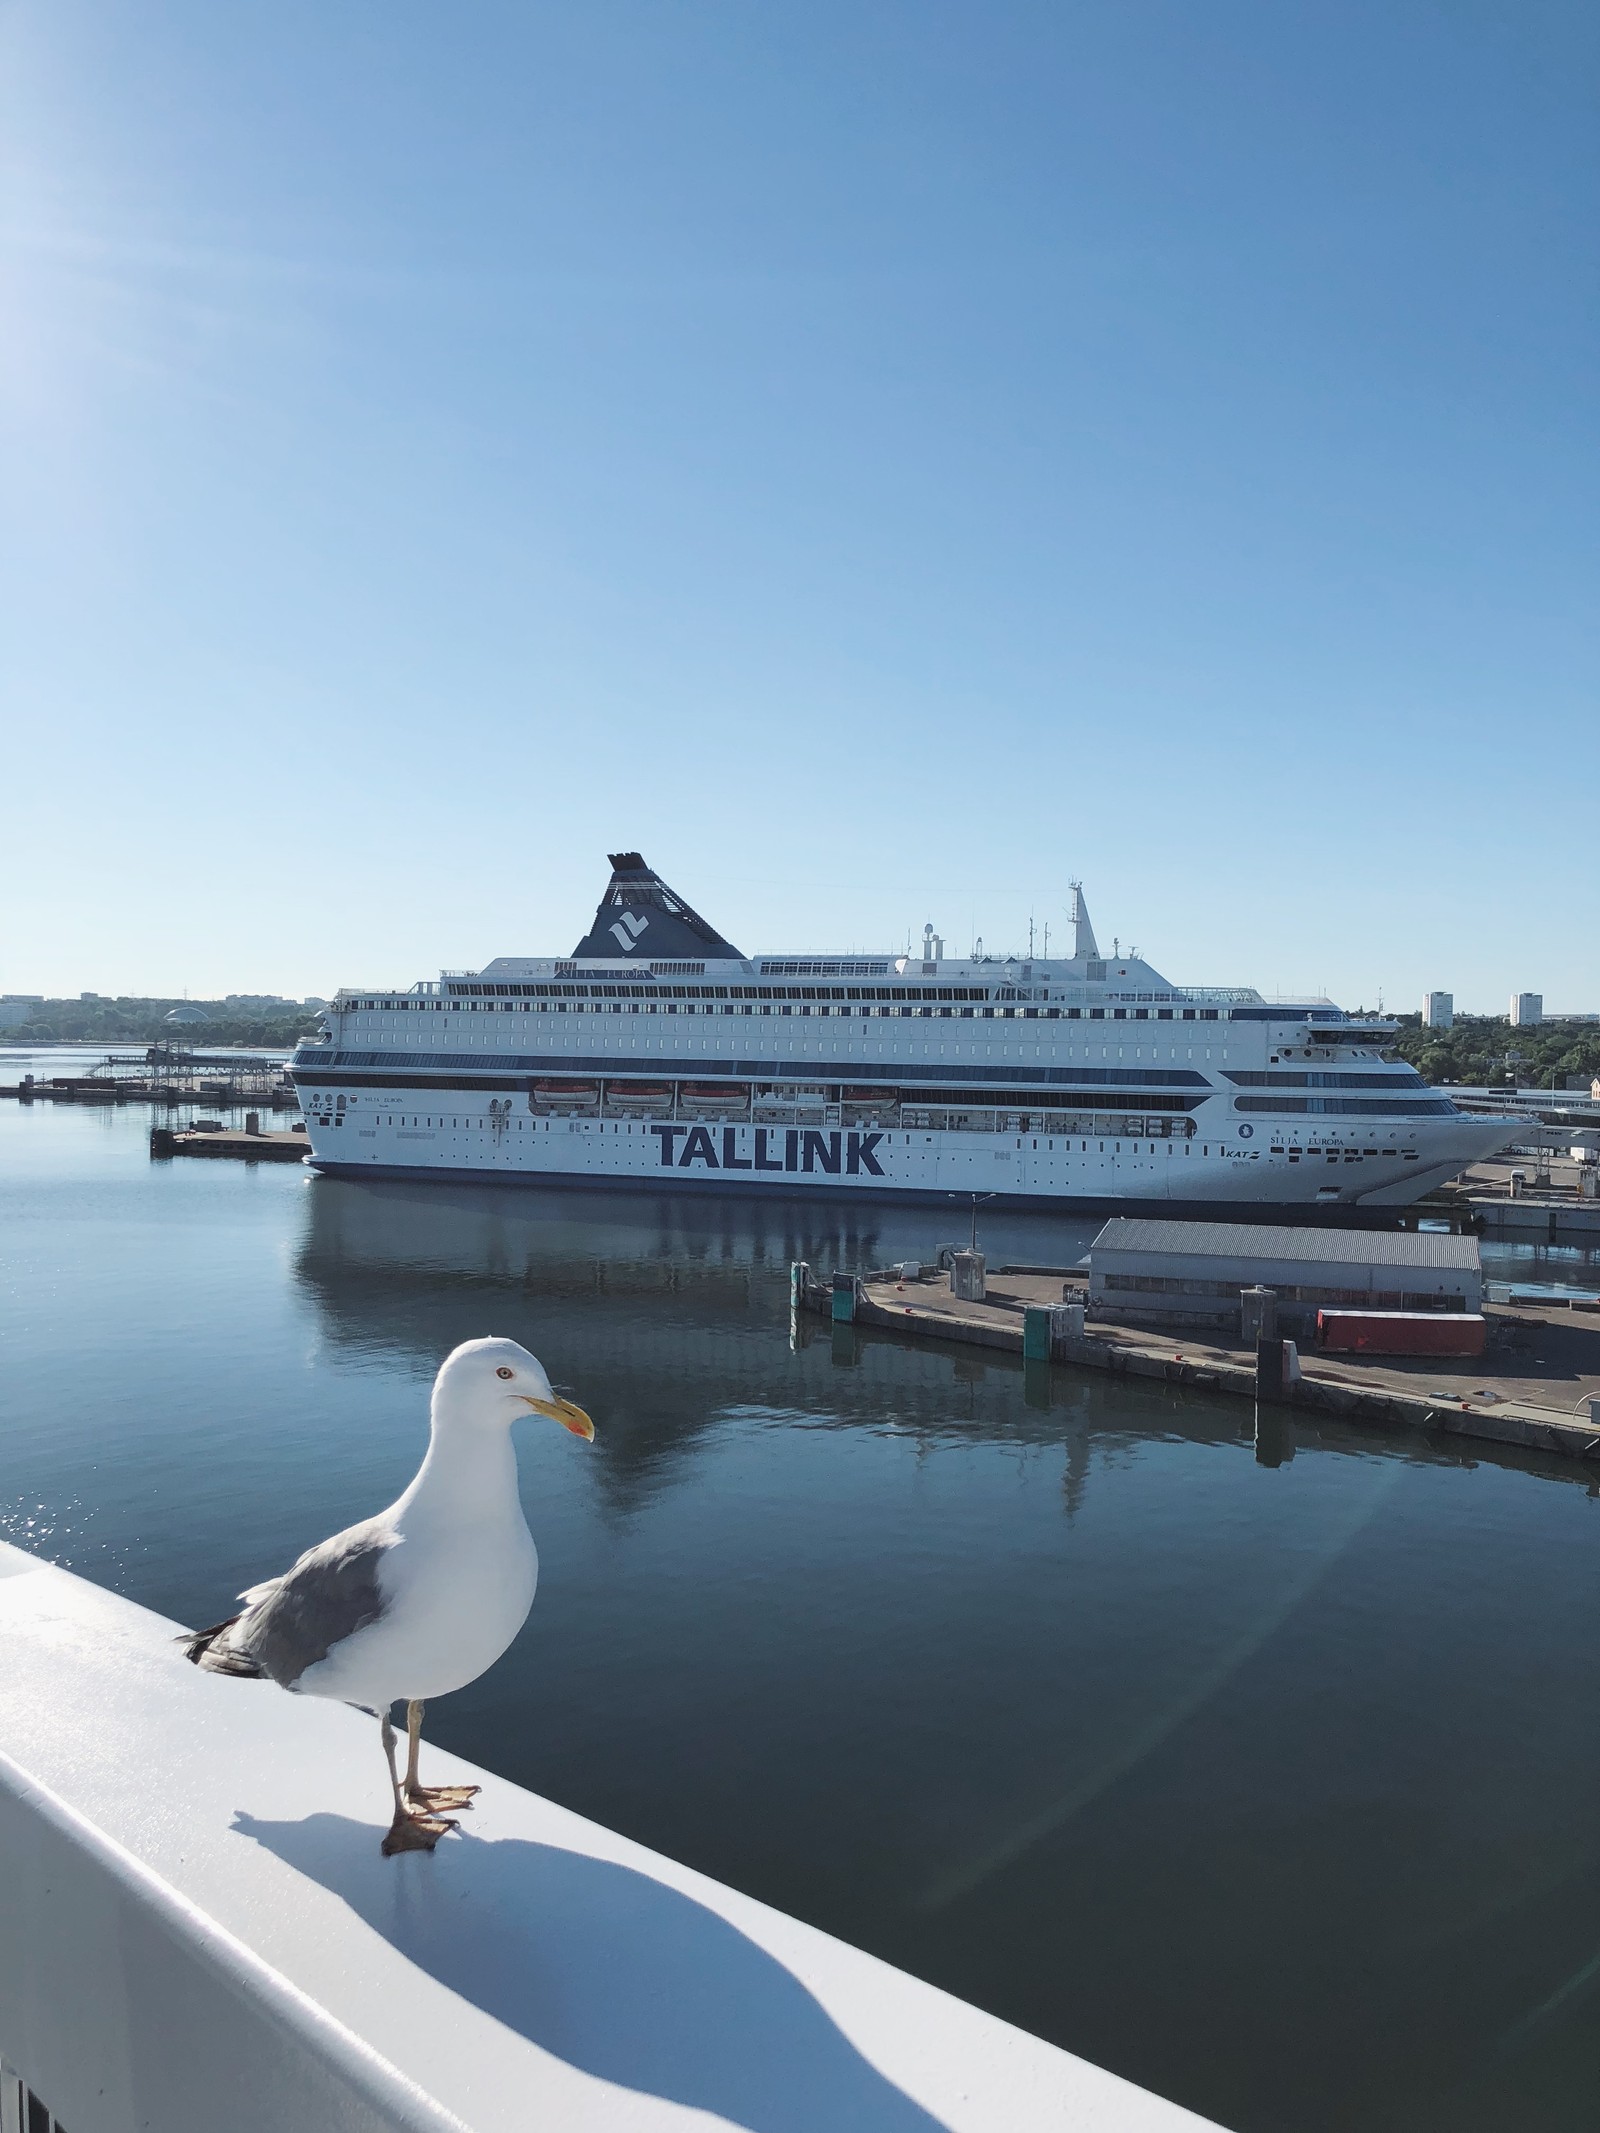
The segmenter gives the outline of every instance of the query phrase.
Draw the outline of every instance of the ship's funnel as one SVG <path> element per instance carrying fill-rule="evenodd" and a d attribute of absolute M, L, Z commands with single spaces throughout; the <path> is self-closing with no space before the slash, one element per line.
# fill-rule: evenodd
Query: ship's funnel
<path fill-rule="evenodd" d="M 1098 958 L 1100 954 L 1080 884 L 1074 881 L 1070 886 L 1072 895 L 1068 913 L 1075 930 L 1074 956 L 1080 958 Z"/>
<path fill-rule="evenodd" d="M 668 888 L 637 851 L 609 855 L 613 872 L 590 931 L 573 951 L 573 958 L 613 959 L 626 955 L 642 963 L 688 959 L 741 959 L 740 952 Z"/>

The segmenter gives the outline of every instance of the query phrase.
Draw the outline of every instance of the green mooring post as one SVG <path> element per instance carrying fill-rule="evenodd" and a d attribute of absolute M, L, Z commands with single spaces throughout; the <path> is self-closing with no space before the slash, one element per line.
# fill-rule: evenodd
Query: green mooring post
<path fill-rule="evenodd" d="M 1048 1307 L 1030 1306 L 1024 1308 L 1023 1327 L 1023 1354 L 1025 1361 L 1049 1362 L 1051 1352 L 1051 1313 Z"/>
<path fill-rule="evenodd" d="M 832 1279 L 831 1314 L 834 1323 L 854 1324 L 856 1314 L 856 1281 L 852 1274 L 835 1272 Z"/>

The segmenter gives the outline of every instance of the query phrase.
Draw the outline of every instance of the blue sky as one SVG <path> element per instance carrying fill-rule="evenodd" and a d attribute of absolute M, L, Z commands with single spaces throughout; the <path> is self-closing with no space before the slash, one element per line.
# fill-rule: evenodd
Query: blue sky
<path fill-rule="evenodd" d="M 0 10 L 0 671 L 7 738 L 0 989 L 320 992 L 573 945 L 595 906 L 610 849 L 635 845 L 744 949 L 895 945 L 931 918 L 953 946 L 1015 946 L 1084 879 L 1096 921 L 1182 982 L 1245 982 L 1410 1006 L 1425 985 L 1497 1011 L 1513 985 L 1596 1010 L 1596 256 L 1600 16 L 1581 4 L 1119 0 L 1093 5 L 434 5 L 15 0 Z"/>

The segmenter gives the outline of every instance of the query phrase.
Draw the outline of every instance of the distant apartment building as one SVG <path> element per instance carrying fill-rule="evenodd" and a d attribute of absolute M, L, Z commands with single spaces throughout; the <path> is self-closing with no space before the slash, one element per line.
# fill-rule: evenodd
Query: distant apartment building
<path fill-rule="evenodd" d="M 1453 994 L 1441 991 L 1436 991 L 1425 994 L 1422 1007 L 1422 1026 L 1428 1028 L 1447 1030 L 1453 1028 Z"/>
<path fill-rule="evenodd" d="M 0 996 L 0 1029 L 20 1027 L 32 1020 L 32 1011 L 35 1006 L 42 1004 L 45 996 L 28 994 L 7 993 Z"/>
<path fill-rule="evenodd" d="M 1509 1018 L 1512 1026 L 1529 1027 L 1540 1025 L 1543 1020 L 1543 995 L 1535 993 L 1525 992 L 1511 995 Z"/>

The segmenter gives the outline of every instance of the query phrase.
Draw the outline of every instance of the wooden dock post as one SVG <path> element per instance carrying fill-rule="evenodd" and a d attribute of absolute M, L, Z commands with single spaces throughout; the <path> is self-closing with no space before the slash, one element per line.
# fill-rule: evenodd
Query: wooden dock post
<path fill-rule="evenodd" d="M 1276 1403 L 1282 1401 L 1285 1395 L 1285 1342 L 1281 1337 L 1261 1335 L 1256 1342 L 1256 1397 L 1258 1402 Z"/>

